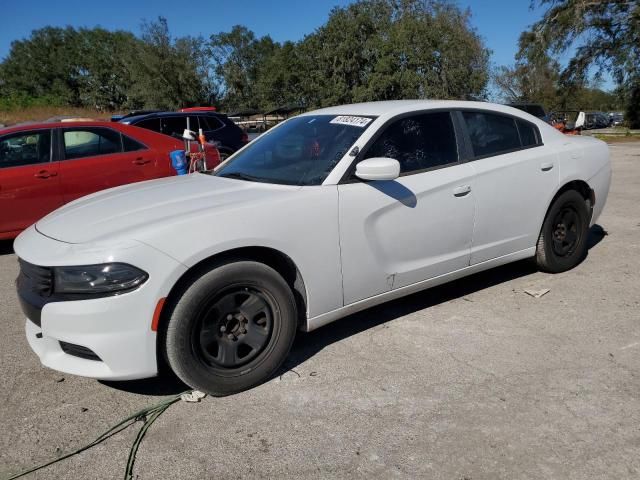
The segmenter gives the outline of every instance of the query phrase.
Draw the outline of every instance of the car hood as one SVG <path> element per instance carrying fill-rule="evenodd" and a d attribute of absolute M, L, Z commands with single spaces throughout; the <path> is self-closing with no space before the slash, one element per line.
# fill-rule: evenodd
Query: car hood
<path fill-rule="evenodd" d="M 83 243 L 100 241 L 109 238 L 126 236 L 138 240 L 138 233 L 156 224 L 178 223 L 186 218 L 202 216 L 203 222 L 218 212 L 244 208 L 253 205 L 265 206 L 266 202 L 273 202 L 296 191 L 301 187 L 269 184 L 222 178 L 204 174 L 191 174 L 132 184 L 103 191 L 81 198 L 51 213 L 36 223 L 36 229 L 42 234 L 54 239 L 69 243 Z"/>

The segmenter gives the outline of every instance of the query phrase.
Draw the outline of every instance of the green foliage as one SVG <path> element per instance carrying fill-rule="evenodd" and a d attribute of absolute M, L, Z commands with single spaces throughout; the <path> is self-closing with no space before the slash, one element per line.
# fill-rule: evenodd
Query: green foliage
<path fill-rule="evenodd" d="M 493 81 L 506 102 L 530 102 L 539 103 L 549 108 L 560 103 L 557 86 L 560 75 L 560 65 L 543 49 L 537 48 L 537 44 L 530 42 L 529 32 L 524 32 L 519 39 L 519 49 L 514 67 L 500 66 L 493 73 Z"/>
<path fill-rule="evenodd" d="M 61 99 L 53 96 L 32 97 L 27 94 L 21 93 L 13 93 L 10 95 L 4 96 L 0 96 L 0 111 L 7 111 L 7 112 L 34 107 L 64 106 L 65 104 Z"/>
<path fill-rule="evenodd" d="M 78 32 L 71 27 L 63 28 L 46 27 L 32 33 L 30 39 L 12 42 L 10 54 L 3 62 L 0 69 L 0 92 L 3 97 L 24 98 L 41 98 L 48 97 L 72 105 L 79 103 L 78 84 L 78 67 L 73 60 L 76 54 L 75 47 L 78 37 Z"/>
<path fill-rule="evenodd" d="M 0 65 L 0 95 L 4 104 L 18 105 L 45 99 L 53 103 L 106 110 L 143 107 L 171 109 L 196 104 L 220 103 L 229 110 L 249 108 L 270 109 L 283 105 L 320 106 L 352 102 L 406 98 L 484 98 L 488 77 L 488 51 L 471 25 L 469 12 L 461 10 L 449 0 L 360 0 L 348 6 L 333 8 L 327 23 L 298 42 L 276 43 L 268 36 L 259 38 L 244 26 L 235 26 L 229 31 L 211 35 L 208 41 L 194 37 L 172 38 L 165 18 L 143 24 L 141 37 L 122 31 L 111 32 L 100 28 L 84 29 L 46 27 L 36 31 L 27 39 L 14 42 L 8 56 Z"/>
<path fill-rule="evenodd" d="M 541 19 L 536 23 L 523 36 L 525 41 L 520 50 L 532 49 L 557 55 L 572 49 L 574 53 L 567 66 L 561 73 L 560 82 L 560 89 L 564 94 L 584 85 L 588 79 L 590 69 L 596 67 L 599 76 L 606 72 L 610 73 L 619 87 L 624 91 L 627 102 L 627 119 L 636 118 L 640 105 L 640 98 L 636 92 L 640 87 L 640 6 L 639 0 L 533 0 L 532 4 L 549 7 Z M 640 127 L 640 123 L 634 123 L 635 127 Z"/>
<path fill-rule="evenodd" d="M 632 87 L 628 89 L 627 108 L 625 119 L 626 123 L 632 128 L 640 128 L 640 83 L 635 83 Z"/>
<path fill-rule="evenodd" d="M 90 107 L 99 110 L 112 110 L 130 104 L 129 86 L 131 82 L 131 75 L 129 55 L 134 51 L 139 42 L 131 33 L 120 31 L 112 32 L 99 28 L 93 29 L 80 29 L 77 33 L 77 39 L 72 46 L 75 52 L 77 82 L 76 105 Z"/>
<path fill-rule="evenodd" d="M 111 32 L 101 28 L 85 29 L 47 27 L 34 31 L 28 39 L 13 42 L 8 56 L 0 65 L 0 105 L 7 108 L 41 105 L 64 105 L 93 108 L 100 111 L 142 107 L 169 108 L 208 102 L 214 90 L 205 53 L 203 40 L 190 37 L 171 39 L 165 18 L 160 18 L 155 22 L 144 24 L 142 39 L 128 32 L 120 31 Z"/>
<path fill-rule="evenodd" d="M 454 98 L 483 97 L 488 78 L 488 51 L 469 23 L 469 15 L 447 1 L 405 0 L 362 0 L 343 8 L 337 7 L 332 10 L 327 23 L 297 43 L 287 42 L 281 45 L 273 42 L 269 37 L 258 38 L 244 27 L 236 26 L 230 32 L 211 35 L 211 48 L 216 70 L 222 81 L 225 105 L 231 109 L 250 107 L 268 109 L 280 105 L 292 104 L 313 107 L 364 101 L 406 98 Z"/>
<path fill-rule="evenodd" d="M 255 108 L 259 106 L 259 99 L 256 85 L 260 76 L 259 71 L 280 47 L 268 35 L 259 39 L 255 37 L 254 33 L 243 26 L 235 25 L 230 32 L 222 32 L 210 36 L 210 51 L 216 73 L 221 80 L 225 104 L 229 109 L 248 108 Z"/>
<path fill-rule="evenodd" d="M 175 39 L 171 37 L 166 19 L 160 17 L 157 21 L 143 24 L 143 33 L 129 65 L 131 73 L 131 105 L 165 109 L 173 109 L 190 105 L 207 103 L 211 94 L 208 88 L 208 64 L 205 57 L 204 42 L 201 38 L 186 37 Z"/>

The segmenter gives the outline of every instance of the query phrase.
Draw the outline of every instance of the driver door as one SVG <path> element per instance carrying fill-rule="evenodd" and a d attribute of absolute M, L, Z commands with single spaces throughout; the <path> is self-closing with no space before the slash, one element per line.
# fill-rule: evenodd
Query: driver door
<path fill-rule="evenodd" d="M 352 177 L 338 187 L 340 234 L 344 299 L 345 305 L 467 267 L 469 263 L 474 220 L 475 201 L 471 186 L 474 167 L 460 161 L 454 125 L 449 112 L 432 112 L 403 117 L 387 125 L 358 160 L 375 157 L 389 157 L 398 160 L 401 166 L 400 177 L 392 181 L 375 181 L 365 182 Z"/>

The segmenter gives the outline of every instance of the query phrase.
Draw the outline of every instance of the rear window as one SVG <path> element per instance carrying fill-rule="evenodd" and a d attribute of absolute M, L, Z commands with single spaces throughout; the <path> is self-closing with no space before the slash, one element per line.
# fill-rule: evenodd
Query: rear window
<path fill-rule="evenodd" d="M 125 152 L 137 151 L 146 149 L 146 147 L 142 144 L 136 140 L 123 134 L 122 137 L 123 147 Z"/>
<path fill-rule="evenodd" d="M 542 106 L 534 104 L 519 104 L 507 104 L 510 106 L 526 112 L 538 118 L 545 118 L 546 114 Z"/>
<path fill-rule="evenodd" d="M 527 122 L 520 120 L 516 120 L 518 130 L 523 147 L 534 146 L 540 143 L 537 130 L 535 126 Z"/>
<path fill-rule="evenodd" d="M 224 124 L 217 117 L 213 116 L 199 116 L 201 127 L 203 130 L 207 130 L 211 131 L 216 130 L 224 126 Z"/>
<path fill-rule="evenodd" d="M 521 144 L 519 135 L 514 118 L 502 115 L 480 112 L 463 112 L 463 116 L 470 136 L 473 150 L 476 157 L 494 155 L 515 150 L 520 148 Z"/>

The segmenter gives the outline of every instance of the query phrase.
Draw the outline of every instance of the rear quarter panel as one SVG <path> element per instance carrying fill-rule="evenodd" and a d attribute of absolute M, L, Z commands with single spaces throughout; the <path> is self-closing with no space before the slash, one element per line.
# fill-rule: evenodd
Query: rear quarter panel
<path fill-rule="evenodd" d="M 571 136 L 566 139 L 559 153 L 560 179 L 560 187 L 574 180 L 581 180 L 586 182 L 594 192 L 595 198 L 591 223 L 595 223 L 604 208 L 608 194 L 611 178 L 610 152 L 606 143 L 595 138 L 587 136 Z"/>

